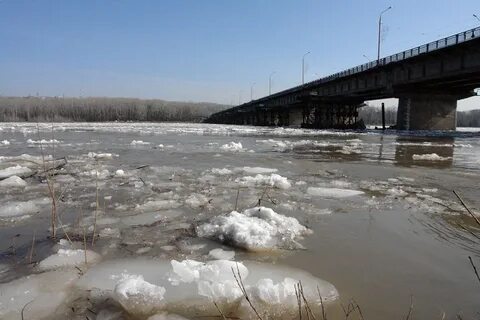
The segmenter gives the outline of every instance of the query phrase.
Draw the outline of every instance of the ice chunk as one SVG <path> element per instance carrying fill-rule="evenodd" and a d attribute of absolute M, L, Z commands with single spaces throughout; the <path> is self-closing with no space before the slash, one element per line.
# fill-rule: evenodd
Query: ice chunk
<path fill-rule="evenodd" d="M 151 143 L 149 142 L 145 142 L 141 140 L 134 140 L 129 144 L 132 145 L 148 145 Z"/>
<path fill-rule="evenodd" d="M 197 208 L 202 207 L 208 204 L 209 203 L 209 199 L 205 196 L 201 194 L 191 194 L 185 201 L 186 204 L 192 208 Z"/>
<path fill-rule="evenodd" d="M 422 161 L 420 160 L 427 161 L 444 161 L 452 159 L 451 157 L 442 157 L 435 153 L 430 153 L 432 154 L 414 154 L 412 157 L 413 160 Z"/>
<path fill-rule="evenodd" d="M 217 168 L 212 168 L 211 171 L 213 174 L 222 175 L 229 175 L 233 173 L 232 171 L 226 168 L 221 169 Z"/>
<path fill-rule="evenodd" d="M 218 313 L 212 301 L 216 302 L 224 313 L 243 319 L 252 319 L 249 306 L 244 303 L 243 295 L 233 275 L 238 270 L 246 291 L 253 301 L 253 305 L 261 307 L 262 312 L 268 311 L 270 319 L 292 319 L 298 313 L 298 306 L 295 299 L 295 284 L 302 283 L 305 297 L 310 303 L 315 312 L 321 311 L 321 307 L 318 290 L 326 303 L 338 298 L 338 293 L 334 286 L 301 270 L 278 265 L 245 261 L 237 262 L 222 260 L 203 262 L 188 260 L 181 261 L 155 260 L 136 257 L 132 259 L 125 259 L 104 262 L 90 268 L 84 276 L 77 282 L 77 286 L 81 289 L 106 298 L 110 297 L 118 301 L 133 318 L 144 318 L 166 312 L 170 312 L 186 317 L 195 317 L 210 316 Z"/>
<path fill-rule="evenodd" d="M 278 171 L 278 169 L 273 168 L 255 167 L 247 167 L 249 166 L 241 168 L 243 171 L 249 174 L 259 174 L 270 173 L 274 173 Z"/>
<path fill-rule="evenodd" d="M 266 185 L 282 189 L 289 189 L 291 186 L 291 184 L 286 177 L 281 176 L 277 174 L 271 174 L 270 176 L 266 175 L 258 174 L 254 177 L 250 176 L 243 177 L 235 181 L 248 186 Z"/>
<path fill-rule="evenodd" d="M 115 176 L 120 177 L 126 176 L 125 175 L 125 174 L 124 170 L 120 169 L 119 169 L 115 171 Z"/>
<path fill-rule="evenodd" d="M 174 200 L 150 200 L 141 205 L 136 205 L 136 210 L 147 212 L 149 211 L 151 212 L 160 210 L 177 208 L 182 205 L 181 204 Z"/>
<path fill-rule="evenodd" d="M 45 140 L 47 139 L 37 140 L 28 139 L 27 142 L 29 144 L 57 144 L 61 142 L 55 139 Z"/>
<path fill-rule="evenodd" d="M 0 145 L 4 145 L 5 146 L 10 145 L 10 142 L 7 140 L 2 140 L 1 142 L 0 140 Z"/>
<path fill-rule="evenodd" d="M 225 151 L 242 151 L 243 149 L 242 143 L 240 142 L 237 143 L 232 141 L 232 142 L 223 145 L 219 148 Z"/>
<path fill-rule="evenodd" d="M 50 256 L 43 260 L 39 263 L 38 268 L 43 271 L 53 269 L 65 267 L 71 267 L 84 265 L 86 260 L 88 265 L 94 264 L 100 261 L 100 255 L 90 250 L 86 250 L 76 249 L 77 250 L 69 249 L 59 249 L 57 253 Z"/>
<path fill-rule="evenodd" d="M 319 187 L 310 187 L 307 189 L 307 193 L 313 196 L 317 196 L 329 198 L 342 198 L 356 196 L 364 194 L 364 192 L 363 191 L 348 189 L 333 188 Z"/>
<path fill-rule="evenodd" d="M 297 219 L 278 214 L 270 208 L 262 207 L 255 207 L 244 211 L 241 213 L 233 211 L 229 214 L 215 217 L 208 222 L 197 227 L 197 233 L 200 237 L 204 237 L 214 239 L 226 244 L 251 250 L 261 250 L 279 248 L 296 248 L 300 247 L 296 240 L 304 235 L 311 233 L 311 231 L 299 223 Z"/>
<path fill-rule="evenodd" d="M 41 209 L 37 206 L 35 202 L 30 200 L 31 201 L 20 202 L 14 201 L 8 202 L 0 207 L 0 218 L 6 218 L 22 216 L 30 215 L 36 213 Z"/>
<path fill-rule="evenodd" d="M 213 249 L 209 252 L 209 256 L 214 259 L 219 260 L 233 260 L 233 259 L 235 255 L 235 251 L 227 251 L 220 248 L 216 248 L 218 249 Z"/>
<path fill-rule="evenodd" d="M 146 320 L 188 320 L 188 319 L 181 316 L 174 314 L 162 313 L 151 316 Z"/>
<path fill-rule="evenodd" d="M 0 187 L 23 187 L 27 186 L 27 183 L 21 178 L 15 175 L 14 175 L 7 178 L 3 180 L 0 180 Z"/>
<path fill-rule="evenodd" d="M 139 275 L 124 275 L 122 280 L 119 281 L 115 287 L 114 292 L 117 301 L 130 313 L 137 315 L 148 315 L 154 313 L 151 311 L 162 307 L 164 298 L 165 291 L 166 291 L 164 287 L 152 284 L 144 280 L 143 276 Z"/>
<path fill-rule="evenodd" d="M 0 180 L 2 180 L 10 177 L 15 175 L 20 177 L 24 177 L 32 174 L 32 170 L 27 167 L 19 166 L 21 165 L 17 165 L 15 166 L 9 167 L 0 170 Z"/>
<path fill-rule="evenodd" d="M 62 271 L 52 271 L 39 274 L 30 275 L 13 281 L 8 283 L 0 284 L 0 318 L 3 320 L 15 320 L 20 319 L 20 315 L 24 306 L 24 319 L 51 319 L 56 310 L 66 298 L 72 284 L 78 277 L 78 270 L 64 270 Z"/>
<path fill-rule="evenodd" d="M 114 155 L 111 153 L 101 153 L 89 152 L 88 155 L 88 157 L 93 158 L 99 160 L 107 160 L 112 159 Z"/>

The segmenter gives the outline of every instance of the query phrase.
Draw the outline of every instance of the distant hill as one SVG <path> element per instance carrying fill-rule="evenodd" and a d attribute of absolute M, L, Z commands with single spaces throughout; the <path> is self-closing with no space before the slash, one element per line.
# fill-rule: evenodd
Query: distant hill
<path fill-rule="evenodd" d="M 457 127 L 480 127 L 480 109 L 475 110 L 465 111 L 457 111 Z M 365 124 L 370 125 L 375 125 L 379 126 L 382 125 L 382 121 L 381 108 L 371 106 L 368 106 L 360 108 L 359 113 L 359 118 L 363 119 Z M 386 125 L 388 126 L 396 124 L 397 107 L 386 107 L 385 114 L 386 121 Z"/>
<path fill-rule="evenodd" d="M 115 121 L 171 121 L 200 122 L 211 114 L 232 107 L 225 105 L 210 103 L 177 102 L 154 99 L 150 100 L 127 98 L 90 97 L 86 98 L 54 97 L 0 97 L 0 122 L 14 121 L 51 122 L 92 122 Z"/>

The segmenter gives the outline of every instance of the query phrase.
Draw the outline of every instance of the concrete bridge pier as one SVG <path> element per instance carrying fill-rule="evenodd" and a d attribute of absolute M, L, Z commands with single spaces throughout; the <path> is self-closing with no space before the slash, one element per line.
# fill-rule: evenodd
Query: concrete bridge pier
<path fill-rule="evenodd" d="M 397 112 L 397 130 L 456 130 L 456 115 L 457 101 L 460 97 L 458 95 L 437 93 L 415 94 L 400 97 Z"/>

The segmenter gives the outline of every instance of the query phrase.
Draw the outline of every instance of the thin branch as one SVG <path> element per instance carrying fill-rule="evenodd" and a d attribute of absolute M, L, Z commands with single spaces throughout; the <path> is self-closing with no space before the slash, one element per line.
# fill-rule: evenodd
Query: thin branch
<path fill-rule="evenodd" d="M 238 264 L 237 262 L 236 267 L 237 271 L 236 271 L 238 274 L 238 278 L 237 275 L 235 272 L 235 270 L 232 266 L 232 272 L 234 276 L 236 282 L 243 294 L 247 302 L 256 315 L 259 320 L 263 320 L 261 316 L 259 314 L 256 309 L 253 305 L 248 295 L 243 282 L 239 269 Z"/>
<path fill-rule="evenodd" d="M 465 203 L 458 193 L 454 190 L 453 191 L 453 192 L 456 196 L 460 202 L 463 206 L 476 222 L 480 227 L 480 221 L 476 216 Z"/>
<path fill-rule="evenodd" d="M 226 320 L 227 319 L 219 307 L 215 301 L 213 301 L 213 303 L 220 314 L 223 320 Z"/>
<path fill-rule="evenodd" d="M 405 319 L 405 320 L 409 320 L 412 314 L 413 310 L 413 295 L 411 295 L 410 298 L 411 301 L 409 310 L 407 315 Z"/>
<path fill-rule="evenodd" d="M 472 256 L 468 256 L 470 263 L 472 266 L 478 280 L 480 283 L 480 277 L 478 273 L 477 269 L 471 257 Z"/>

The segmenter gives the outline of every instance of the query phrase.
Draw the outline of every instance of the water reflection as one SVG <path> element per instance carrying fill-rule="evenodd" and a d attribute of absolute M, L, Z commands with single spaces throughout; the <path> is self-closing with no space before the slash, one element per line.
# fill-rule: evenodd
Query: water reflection
<path fill-rule="evenodd" d="M 453 163 L 454 145 L 454 139 L 450 137 L 435 138 L 435 139 L 424 137 L 397 137 L 395 143 L 395 161 L 396 165 L 408 167 L 413 165 L 440 168 L 447 168 L 451 167 Z"/>

